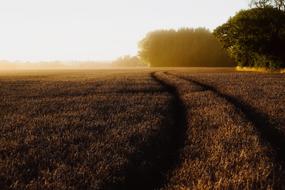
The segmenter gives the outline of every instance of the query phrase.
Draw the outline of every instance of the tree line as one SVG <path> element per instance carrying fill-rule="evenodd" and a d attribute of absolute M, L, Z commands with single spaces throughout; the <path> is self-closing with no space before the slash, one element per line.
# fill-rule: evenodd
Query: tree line
<path fill-rule="evenodd" d="M 115 60 L 112 62 L 112 66 L 117 67 L 143 67 L 147 66 L 140 60 L 142 59 L 138 59 L 140 58 L 136 56 L 126 55 L 121 57 L 120 57 Z"/>
<path fill-rule="evenodd" d="M 232 62 L 226 52 L 222 47 L 220 43 L 212 34 L 209 30 L 202 28 L 195 29 L 187 28 L 176 30 L 162 30 L 150 32 L 139 44 L 139 55 L 142 60 L 152 66 L 157 67 L 165 66 L 168 67 L 172 67 L 205 66 L 227 66 Z"/>
<path fill-rule="evenodd" d="M 159 30 L 148 33 L 144 39 L 139 44 L 139 56 L 143 61 L 151 66 L 181 67 L 196 66 L 233 66 L 235 65 L 251 67 L 265 67 L 274 69 L 285 67 L 285 0 L 252 0 L 251 3 L 252 8 L 247 10 L 242 10 L 232 17 L 224 24 L 218 27 L 212 32 L 204 28 L 193 29 L 189 28 L 185 28 L 177 30 Z"/>

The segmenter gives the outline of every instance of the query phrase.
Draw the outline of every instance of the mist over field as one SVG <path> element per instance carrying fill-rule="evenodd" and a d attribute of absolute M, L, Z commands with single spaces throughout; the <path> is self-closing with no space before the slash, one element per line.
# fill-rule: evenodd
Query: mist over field
<path fill-rule="evenodd" d="M 106 68 L 111 67 L 111 62 L 105 61 L 100 62 L 98 61 L 56 61 L 36 62 L 22 62 L 0 61 L 0 69 L 3 70 L 63 70 L 70 69 L 74 70 L 83 69 L 87 69 Z"/>

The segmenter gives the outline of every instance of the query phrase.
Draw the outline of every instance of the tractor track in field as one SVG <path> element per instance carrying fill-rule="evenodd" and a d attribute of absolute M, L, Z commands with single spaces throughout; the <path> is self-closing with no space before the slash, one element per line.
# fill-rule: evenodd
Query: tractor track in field
<path fill-rule="evenodd" d="M 179 87 L 164 79 L 159 76 L 159 72 L 151 72 L 151 78 L 163 86 L 168 93 L 173 97 L 171 110 L 172 114 L 171 114 L 174 124 L 166 129 L 162 129 L 161 133 L 169 138 L 166 144 L 163 144 L 163 146 L 157 147 L 155 143 L 156 138 L 152 139 L 150 144 L 146 147 L 142 147 L 141 151 L 147 156 L 145 156 L 152 165 L 146 170 L 142 172 L 140 169 L 132 166 L 130 169 L 126 168 L 126 181 L 118 186 L 112 186 L 106 189 L 127 189 L 125 190 L 134 189 L 159 189 L 165 187 L 168 183 L 168 176 L 180 163 L 180 157 L 182 149 L 185 145 L 187 126 L 187 111 L 186 104 L 181 96 L 179 92 Z M 193 79 L 168 72 L 160 72 L 167 76 L 171 76 L 183 81 L 191 83 L 200 88 L 198 91 L 210 91 L 219 97 L 225 100 L 230 104 L 249 122 L 256 128 L 260 135 L 260 137 L 272 147 L 277 162 L 276 167 L 280 167 L 285 168 L 284 162 L 285 160 L 285 136 L 276 129 L 269 126 L 269 118 L 265 115 L 256 111 L 256 110 L 245 102 L 218 90 L 220 89 Z"/>
<path fill-rule="evenodd" d="M 152 138 L 150 143 L 145 146 L 140 148 L 140 152 L 145 155 L 143 156 L 148 160 L 144 160 L 144 162 L 149 164 L 143 166 L 148 168 L 143 169 L 140 167 L 142 160 L 136 158 L 136 156 L 129 158 L 133 164 L 125 168 L 125 181 L 121 184 L 110 184 L 105 186 L 104 189 L 111 189 L 133 190 L 133 189 L 142 190 L 161 189 L 167 182 L 167 175 L 178 163 L 180 150 L 184 145 L 184 141 L 186 133 L 186 109 L 182 101 L 179 96 L 176 88 L 168 84 L 164 81 L 155 76 L 155 72 L 149 74 L 151 78 L 164 87 L 165 91 L 169 93 L 172 97 L 171 104 L 171 118 L 167 118 L 174 121 L 171 124 L 167 123 L 162 128 L 158 135 Z M 158 145 L 158 141 L 165 142 Z"/>
<path fill-rule="evenodd" d="M 202 87 L 203 89 L 211 91 L 231 104 L 240 112 L 242 113 L 246 120 L 252 123 L 259 133 L 261 138 L 266 142 L 270 144 L 270 145 L 274 151 L 275 156 L 276 160 L 281 167 L 285 170 L 285 137 L 284 133 L 276 128 L 272 127 L 269 122 L 269 117 L 265 114 L 260 112 L 242 100 L 235 97 L 222 92 L 219 89 L 205 83 L 186 77 L 180 76 L 176 74 L 168 72 L 165 72 L 165 74 L 170 75 L 185 80 Z"/>

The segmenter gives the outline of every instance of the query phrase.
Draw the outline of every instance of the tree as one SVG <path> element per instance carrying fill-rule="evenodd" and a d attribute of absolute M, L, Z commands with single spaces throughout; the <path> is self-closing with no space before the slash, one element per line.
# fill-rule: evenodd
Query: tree
<path fill-rule="evenodd" d="M 263 8 L 255 8 L 248 10 L 242 10 L 235 16 L 229 19 L 228 22 L 214 30 L 214 34 L 222 43 L 224 47 L 229 53 L 232 58 L 241 66 L 254 66 L 276 68 L 284 67 L 285 59 L 285 12 L 271 7 L 267 7 Z"/>
<path fill-rule="evenodd" d="M 112 62 L 112 65 L 116 67 L 146 67 L 147 65 L 143 63 L 142 62 L 137 56 L 133 56 L 128 55 L 120 57 L 118 59 Z"/>
<path fill-rule="evenodd" d="M 272 0 L 251 0 L 250 6 L 252 7 L 263 8 L 272 6 Z"/>
<path fill-rule="evenodd" d="M 281 10 L 285 11 L 285 0 L 274 0 L 275 7 L 279 9 L 280 10 Z"/>
<path fill-rule="evenodd" d="M 281 10 L 285 11 L 285 0 L 251 0 L 251 1 L 250 5 L 258 8 L 262 8 L 271 7 L 279 9 L 277 10 Z"/>
<path fill-rule="evenodd" d="M 220 43 L 212 34 L 209 30 L 202 28 L 194 29 L 184 28 L 179 30 L 161 30 L 155 31 L 148 33 L 146 37 L 139 43 L 139 55 L 141 59 L 152 66 L 157 67 L 174 67 L 178 66 L 182 67 L 195 66 L 233 66 L 233 63 L 225 51 L 222 47 Z"/>

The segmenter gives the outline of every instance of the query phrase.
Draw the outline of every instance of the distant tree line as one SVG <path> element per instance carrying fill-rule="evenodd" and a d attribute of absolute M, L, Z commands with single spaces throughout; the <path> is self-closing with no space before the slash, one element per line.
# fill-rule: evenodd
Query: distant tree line
<path fill-rule="evenodd" d="M 207 66 L 233 66 L 233 61 L 229 57 L 224 49 L 223 49 L 221 44 L 209 30 L 203 28 L 193 29 L 187 28 L 176 30 L 161 30 L 155 31 L 148 33 L 146 37 L 139 43 L 139 55 L 142 60 L 147 63 L 151 66 L 156 67 L 177 67 L 177 66 L 181 67 L 198 66 L 202 67 Z"/>
<path fill-rule="evenodd" d="M 147 65 L 142 62 L 141 59 L 140 60 L 137 56 L 133 56 L 127 55 L 125 56 L 119 57 L 119 58 L 112 62 L 112 66 L 119 67 L 146 67 Z"/>
<path fill-rule="evenodd" d="M 257 1 L 251 1 L 254 8 L 247 10 L 243 10 L 239 12 L 226 23 L 214 30 L 214 34 L 222 43 L 224 47 L 239 66 L 254 67 L 264 67 L 273 69 L 284 68 L 285 66 L 285 13 L 284 0 L 261 0 Z"/>

